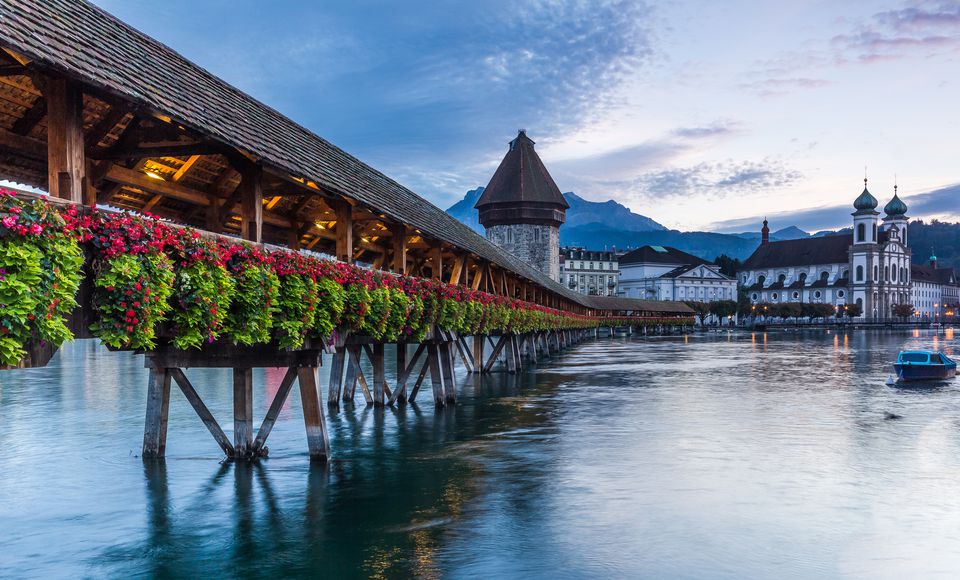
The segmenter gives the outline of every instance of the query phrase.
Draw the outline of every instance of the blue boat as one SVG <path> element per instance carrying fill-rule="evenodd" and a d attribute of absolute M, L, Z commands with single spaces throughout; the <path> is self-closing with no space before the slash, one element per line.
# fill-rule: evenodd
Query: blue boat
<path fill-rule="evenodd" d="M 941 380 L 955 377 L 956 373 L 957 363 L 942 353 L 930 351 L 901 351 L 894 366 L 899 381 Z"/>

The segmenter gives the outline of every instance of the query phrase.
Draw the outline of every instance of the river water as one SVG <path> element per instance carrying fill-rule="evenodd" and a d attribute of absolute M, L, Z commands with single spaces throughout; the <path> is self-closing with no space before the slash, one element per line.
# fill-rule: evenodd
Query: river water
<path fill-rule="evenodd" d="M 0 577 L 227 577 L 664 578 L 960 577 L 960 385 L 949 382 L 915 389 L 885 386 L 890 361 L 904 348 L 932 348 L 959 355 L 960 344 L 952 334 L 813 331 L 798 333 L 718 333 L 688 337 L 591 340 L 521 376 L 461 377 L 457 407 L 435 411 L 427 390 L 418 405 L 378 412 L 361 404 L 327 412 L 334 459 L 327 465 L 310 465 L 296 388 L 269 439 L 270 458 L 252 465 L 219 462 L 220 451 L 177 388 L 173 388 L 166 462 L 146 465 L 140 458 L 147 377 L 141 356 L 109 352 L 88 340 L 66 345 L 46 369 L 0 372 Z M 189 370 L 188 375 L 228 433 L 232 425 L 229 375 L 222 371 Z M 265 370 L 255 375 L 255 423 L 264 413 L 283 371 Z"/>

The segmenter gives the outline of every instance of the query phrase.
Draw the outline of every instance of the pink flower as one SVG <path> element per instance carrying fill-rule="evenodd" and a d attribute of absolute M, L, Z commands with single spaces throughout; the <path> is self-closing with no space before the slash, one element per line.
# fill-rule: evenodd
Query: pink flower
<path fill-rule="evenodd" d="M 5 227 L 9 229 L 13 228 L 14 225 L 16 225 L 16 218 L 13 216 L 9 216 L 4 218 L 0 222 Z"/>
<path fill-rule="evenodd" d="M 39 224 L 35 223 L 35 224 L 30 225 L 29 232 L 34 235 L 38 235 L 42 233 L 43 229 Z"/>

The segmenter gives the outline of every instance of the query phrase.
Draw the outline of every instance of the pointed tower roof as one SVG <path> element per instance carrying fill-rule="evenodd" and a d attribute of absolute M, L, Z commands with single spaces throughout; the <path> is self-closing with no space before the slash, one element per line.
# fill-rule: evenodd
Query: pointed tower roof
<path fill-rule="evenodd" d="M 535 142 L 527 136 L 525 130 L 520 130 L 517 137 L 510 142 L 509 149 L 475 206 L 480 212 L 480 221 L 486 227 L 498 224 L 523 223 L 554 223 L 559 226 L 565 219 L 565 209 L 570 207 L 534 149 Z"/>

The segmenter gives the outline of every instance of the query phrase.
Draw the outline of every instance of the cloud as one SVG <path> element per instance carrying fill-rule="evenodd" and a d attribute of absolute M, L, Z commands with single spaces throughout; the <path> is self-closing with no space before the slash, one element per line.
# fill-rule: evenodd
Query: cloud
<path fill-rule="evenodd" d="M 773 230 L 793 225 L 810 232 L 848 227 L 851 225 L 852 200 L 848 203 L 788 212 L 782 212 L 760 216 L 733 219 L 714 223 L 707 229 L 720 232 L 737 232 L 758 230 L 763 219 L 767 217 Z M 960 185 L 954 185 L 924 193 L 902 197 L 909 208 L 908 216 L 919 219 L 938 218 L 960 220 Z"/>
<path fill-rule="evenodd" d="M 637 178 L 630 188 L 634 195 L 651 199 L 660 199 L 674 197 L 684 197 L 695 195 L 710 199 L 720 199 L 733 195 L 750 194 L 789 187 L 803 177 L 801 173 L 774 159 L 765 159 L 760 161 L 748 161 L 717 163 L 703 163 L 690 167 L 673 168 L 644 174 Z"/>
<path fill-rule="evenodd" d="M 775 58 L 757 61 L 755 71 L 749 75 L 755 79 L 739 84 L 740 88 L 765 97 L 787 94 L 800 90 L 818 89 L 830 84 L 829 80 L 822 78 L 831 68 L 879 64 L 911 57 L 928 57 L 960 51 L 960 0 L 910 2 L 899 9 L 876 12 L 850 24 L 848 30 L 826 39 L 816 39 L 808 42 L 806 50 L 784 53 Z"/>
<path fill-rule="evenodd" d="M 683 127 L 675 129 L 672 133 L 673 136 L 685 139 L 699 139 L 729 136 L 738 132 L 740 127 L 740 123 L 729 120 L 716 121 L 716 122 L 701 126 Z"/>

